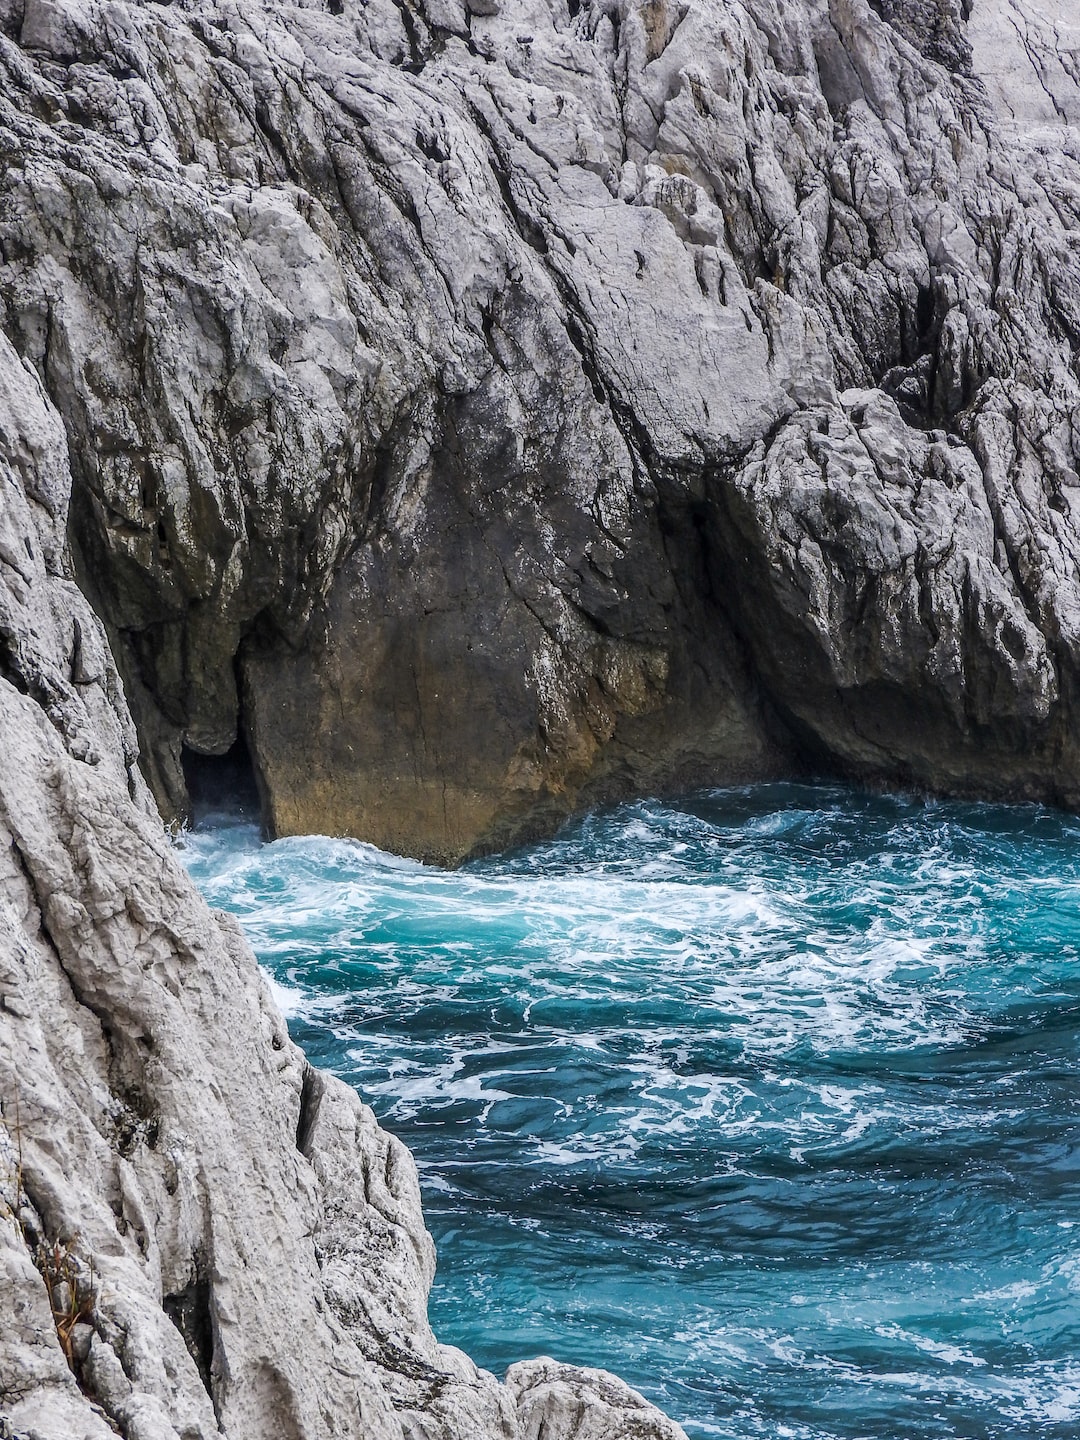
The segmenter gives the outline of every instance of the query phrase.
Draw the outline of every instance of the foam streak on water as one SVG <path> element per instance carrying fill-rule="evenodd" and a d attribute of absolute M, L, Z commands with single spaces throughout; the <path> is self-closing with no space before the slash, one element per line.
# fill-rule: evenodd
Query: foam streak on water
<path fill-rule="evenodd" d="M 210 901 L 239 915 L 310 1058 L 348 1078 L 416 1154 L 440 1259 L 431 1312 L 438 1333 L 493 1370 L 537 1352 L 617 1370 L 701 1437 L 833 1440 L 1080 1436 L 1080 822 L 1046 811 L 882 800 L 818 787 L 768 786 L 695 795 L 679 805 L 639 804 L 586 819 L 548 843 L 446 874 L 351 843 L 310 837 L 261 846 L 253 829 L 220 823 L 184 839 L 185 858 Z"/>

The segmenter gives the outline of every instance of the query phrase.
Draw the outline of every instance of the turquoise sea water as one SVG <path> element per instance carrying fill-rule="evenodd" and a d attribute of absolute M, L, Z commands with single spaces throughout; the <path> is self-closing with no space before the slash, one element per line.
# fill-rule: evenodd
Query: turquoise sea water
<path fill-rule="evenodd" d="M 493 1371 L 538 1352 L 614 1369 L 683 1423 L 693 1439 L 833 1440 L 1080 1436 L 1080 820 L 1039 809 L 916 803 L 819 787 L 769 786 L 695 794 L 678 804 L 640 803 L 584 819 L 550 842 L 446 874 L 349 842 L 309 837 L 260 846 L 255 828 L 219 820 L 184 838 L 185 859 L 209 900 L 236 913 L 279 989 L 294 1035 L 313 1060 L 348 1079 L 416 1154 L 440 1264 L 430 1307 L 436 1331 Z"/>

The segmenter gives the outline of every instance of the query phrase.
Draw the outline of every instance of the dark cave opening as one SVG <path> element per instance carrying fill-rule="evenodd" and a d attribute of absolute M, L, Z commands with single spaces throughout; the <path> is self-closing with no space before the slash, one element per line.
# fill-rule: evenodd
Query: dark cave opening
<path fill-rule="evenodd" d="M 197 825 L 213 817 L 226 817 L 259 823 L 262 817 L 262 803 L 253 759 L 245 736 L 241 733 L 228 751 L 220 755 L 206 755 L 186 746 L 182 748 L 181 759 L 190 807 L 192 824 Z"/>

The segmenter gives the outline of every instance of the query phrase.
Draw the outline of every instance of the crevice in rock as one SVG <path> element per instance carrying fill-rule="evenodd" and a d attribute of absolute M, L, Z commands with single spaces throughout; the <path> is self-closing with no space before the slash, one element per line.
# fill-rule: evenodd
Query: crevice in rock
<path fill-rule="evenodd" d="M 122 1157 L 130 1159 L 141 1146 L 152 1151 L 156 1149 L 160 1135 L 161 1120 L 152 1102 L 139 1087 L 128 1085 L 114 1095 L 115 1108 L 113 1112 L 114 1133 L 112 1138 L 117 1151 Z M 115 1045 L 109 1032 L 103 1028 L 103 1035 L 109 1048 L 111 1056 L 115 1057 Z"/>
<path fill-rule="evenodd" d="M 565 308 L 563 323 L 566 335 L 581 358 L 582 370 L 592 389 L 597 402 L 606 406 L 625 440 L 630 453 L 638 459 L 646 472 L 653 473 L 655 456 L 651 436 L 631 405 L 621 401 L 605 377 L 597 357 L 592 335 L 576 294 L 572 287 L 557 270 L 551 269 L 551 274 Z"/>
<path fill-rule="evenodd" d="M 296 1148 L 306 1158 L 310 1160 L 312 1152 L 312 1138 L 325 1090 L 325 1081 L 319 1072 L 309 1064 L 305 1066 L 302 1085 L 296 1135 Z"/>
<path fill-rule="evenodd" d="M 111 1140 L 119 1154 L 132 1154 L 137 1143 L 143 1143 L 152 1149 L 157 1145 L 159 1123 L 153 1103 L 141 1087 L 143 1062 L 153 1048 L 152 1035 L 137 1033 L 126 1038 L 106 1004 L 89 998 L 85 986 L 65 958 L 64 950 L 52 929 L 46 895 L 42 891 L 31 863 L 7 816 L 5 817 L 12 832 L 11 854 L 39 916 L 41 942 L 48 946 L 59 972 L 67 982 L 75 1001 L 97 1019 L 109 1059 L 109 1085 L 118 1105 Z M 123 1122 L 125 1116 L 134 1123 L 135 1129 L 128 1128 Z"/>
<path fill-rule="evenodd" d="M 0 630 L 0 677 L 6 680 L 21 694 L 29 695 L 30 691 L 18 662 L 15 642 L 12 636 Z"/>
<path fill-rule="evenodd" d="M 220 1417 L 214 1393 L 212 1368 L 214 1351 L 214 1328 L 212 1310 L 212 1288 L 201 1257 L 196 1256 L 192 1278 L 184 1288 L 163 1297 L 161 1307 L 182 1336 L 219 1421 Z"/>
<path fill-rule="evenodd" d="M 571 343 L 580 356 L 582 370 L 589 383 L 597 403 L 608 406 L 609 398 L 590 345 L 586 341 L 584 332 L 574 317 L 568 313 L 564 322 L 567 335 Z"/>
<path fill-rule="evenodd" d="M 47 1294 L 58 1341 L 66 1362 L 84 1393 L 94 1399 L 83 1375 L 83 1364 L 88 1348 L 89 1332 L 93 1329 L 98 1295 L 98 1285 L 92 1261 L 84 1261 L 79 1254 L 77 1240 L 39 1240 L 35 1247 L 24 1234 L 32 1260 L 42 1278 Z"/>
<path fill-rule="evenodd" d="M 918 288 L 914 307 L 901 302 L 902 356 L 886 368 L 871 368 L 872 382 L 894 400 L 906 424 L 923 432 L 938 429 L 962 439 L 959 418 L 971 403 L 985 377 L 964 358 L 958 376 L 952 373 L 947 347 L 948 304 L 943 303 L 933 283 Z"/>
<path fill-rule="evenodd" d="M 82 1254 L 77 1235 L 61 1238 L 61 1232 L 55 1232 L 50 1240 L 46 1234 L 43 1219 L 46 1207 L 22 1161 L 22 1144 L 16 1107 L 15 1133 L 18 1150 L 18 1166 L 14 1181 L 13 1207 L 5 1213 L 12 1221 L 43 1284 L 61 1352 L 81 1392 L 93 1405 L 100 1402 L 85 1366 L 97 1320 L 97 1310 L 100 1288 L 92 1257 Z M 0 1402 L 12 1395 L 11 1389 L 0 1382 Z M 0 1440 L 9 1432 L 0 1429 Z"/>
<path fill-rule="evenodd" d="M 504 206 L 518 233 L 540 255 L 545 256 L 548 252 L 547 238 L 542 228 L 519 207 L 510 185 L 510 170 L 487 118 L 477 106 L 469 102 L 469 112 L 478 130 L 487 142 L 491 153 L 491 170 L 499 189 Z"/>
<path fill-rule="evenodd" d="M 407 61 L 401 62 L 401 68 L 408 73 L 419 75 L 423 70 L 427 59 L 424 37 L 421 32 L 421 22 L 408 3 L 404 3 L 398 6 L 409 47 L 410 57 Z"/>

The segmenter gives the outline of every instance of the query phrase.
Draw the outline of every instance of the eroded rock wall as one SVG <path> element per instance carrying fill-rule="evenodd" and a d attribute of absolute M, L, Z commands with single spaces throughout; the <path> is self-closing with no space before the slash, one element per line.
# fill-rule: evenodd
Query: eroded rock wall
<path fill-rule="evenodd" d="M 185 813 L 181 748 L 218 755 L 247 732 L 273 831 L 332 830 L 444 861 L 549 827 L 573 807 L 621 794 L 825 766 L 872 779 L 1079 803 L 1075 715 L 1076 548 L 1077 38 L 1064 6 L 1032 0 L 678 0 L 514 0 L 281 4 L 210 0 L 168 5 L 7 0 L 2 19 L 0 290 L 5 327 L 57 403 L 72 446 L 78 572 L 108 626 L 142 740 L 144 769 L 166 814 Z"/>
<path fill-rule="evenodd" d="M 575 806 L 623 793 L 829 766 L 863 778 L 1078 805 L 1077 381 L 1080 38 L 1062 0 L 647 0 L 445 0 L 264 4 L 254 0 L 0 0 L 0 849 L 0 1415 L 39 1436 L 431 1437 L 679 1434 L 610 1377 L 529 1361 L 500 1384 L 433 1339 L 424 1314 L 432 1261 L 411 1161 L 350 1091 L 311 1071 L 286 1036 L 238 932 L 200 904 L 157 819 L 186 810 L 182 750 L 221 755 L 246 732 L 274 830 L 339 830 L 444 861 L 548 827 Z"/>
<path fill-rule="evenodd" d="M 164 831 L 134 764 L 133 731 L 100 623 L 73 583 L 64 536 L 71 481 L 63 426 L 34 373 L 0 336 L 0 1213 L 0 1431 L 19 1440 L 212 1440 L 504 1440 L 589 1433 L 677 1440 L 683 1432 L 613 1377 L 525 1360 L 503 1385 L 433 1337 L 425 1312 L 435 1261 L 412 1159 L 346 1085 L 313 1070 L 290 1039 L 236 922 L 206 909 Z"/>

